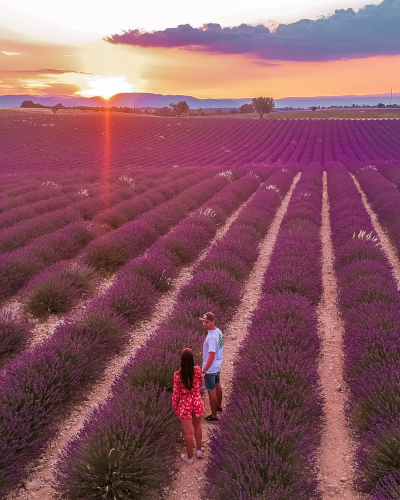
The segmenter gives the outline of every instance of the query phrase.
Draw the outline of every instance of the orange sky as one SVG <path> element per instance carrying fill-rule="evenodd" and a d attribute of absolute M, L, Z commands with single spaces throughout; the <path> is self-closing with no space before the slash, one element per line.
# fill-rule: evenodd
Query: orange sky
<path fill-rule="evenodd" d="M 90 81 L 99 78 L 111 77 L 130 86 L 134 85 L 137 92 L 190 95 L 201 98 L 248 98 L 259 95 L 268 95 L 275 98 L 377 94 L 390 92 L 392 86 L 395 93 L 400 91 L 400 55 L 320 62 L 261 61 L 249 55 L 211 54 L 183 49 L 144 48 L 111 44 L 104 41 L 99 34 L 86 34 L 61 29 L 55 25 L 36 25 L 36 31 L 29 31 L 28 26 L 34 26 L 31 18 L 22 18 L 21 27 L 0 24 L 0 94 L 30 94 L 43 95 L 50 94 L 71 95 L 91 87 Z M 44 73 L 37 70 L 43 69 L 70 70 L 66 73 Z M 118 88 L 116 92 L 124 92 Z"/>
<path fill-rule="evenodd" d="M 322 62 L 300 62 L 274 61 L 275 66 L 260 67 L 255 59 L 244 55 L 221 55 L 198 53 L 174 49 L 131 49 L 148 55 L 147 62 L 141 67 L 140 76 L 146 91 L 182 94 L 188 93 L 201 98 L 226 98 L 250 97 L 256 95 L 273 95 L 276 99 L 286 97 L 344 95 L 359 95 L 391 92 L 390 88 L 400 81 L 400 55 Z"/>
<path fill-rule="evenodd" d="M 15 50 L 20 50 L 23 54 L 8 56 L 0 53 L 0 94 L 62 94 L 71 95 L 82 89 L 88 88 L 87 79 L 94 75 L 125 75 L 127 81 L 136 85 L 136 91 L 169 94 L 183 94 L 203 98 L 230 98 L 251 97 L 255 95 L 271 95 L 276 99 L 285 97 L 376 94 L 389 92 L 392 86 L 396 92 L 396 83 L 400 81 L 400 55 L 322 62 L 303 62 L 273 61 L 271 66 L 260 66 L 254 58 L 244 55 L 224 55 L 200 53 L 179 49 L 146 49 L 112 45 L 103 41 L 88 43 L 78 51 L 75 47 L 19 44 Z M 52 75 L 46 74 L 16 73 L 22 69 L 29 70 L 48 68 L 69 69 L 90 74 L 71 73 Z"/>

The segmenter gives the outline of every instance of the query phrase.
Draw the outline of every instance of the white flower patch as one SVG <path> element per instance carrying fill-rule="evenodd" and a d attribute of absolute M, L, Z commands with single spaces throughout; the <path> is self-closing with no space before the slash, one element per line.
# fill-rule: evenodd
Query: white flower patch
<path fill-rule="evenodd" d="M 41 183 L 41 185 L 48 188 L 55 189 L 59 188 L 59 185 L 52 181 L 45 181 Z"/>
<path fill-rule="evenodd" d="M 123 182 L 127 182 L 130 186 L 134 187 L 135 185 L 134 179 L 133 178 L 126 175 L 122 175 L 124 176 L 119 177 L 119 180 Z"/>
<path fill-rule="evenodd" d="M 380 246 L 382 245 L 378 238 L 372 234 L 372 231 L 369 233 L 363 230 L 359 230 L 361 231 L 356 235 L 355 231 L 353 234 L 353 239 L 362 239 L 376 243 L 375 247 L 376 246 Z"/>
<path fill-rule="evenodd" d="M 270 186 L 266 186 L 266 189 L 275 190 L 279 195 L 280 193 L 280 192 L 278 188 L 276 187 L 278 186 L 272 185 L 268 185 Z"/>
<path fill-rule="evenodd" d="M 210 208 L 206 208 L 208 209 L 200 209 L 200 215 L 203 215 L 212 218 L 216 216 L 216 212 L 212 209 Z"/>
<path fill-rule="evenodd" d="M 89 195 L 89 193 L 87 189 L 82 189 L 76 193 L 79 196 L 84 197 L 88 197 Z"/>
<path fill-rule="evenodd" d="M 254 178 L 259 179 L 259 175 L 254 172 L 250 170 L 247 175 L 249 176 L 256 177 Z"/>
<path fill-rule="evenodd" d="M 227 171 L 223 171 L 217 174 L 216 173 L 216 177 L 220 176 L 222 177 L 226 177 L 230 183 L 231 182 L 235 179 L 234 178 L 233 175 L 232 170 L 225 170 Z"/>
<path fill-rule="evenodd" d="M 363 167 L 362 167 L 356 172 L 358 173 L 365 170 L 372 170 L 376 171 L 378 170 L 376 166 L 371 164 L 370 165 Z"/>
<path fill-rule="evenodd" d="M 311 193 L 307 192 L 300 192 L 297 197 L 297 199 L 302 198 L 307 198 L 311 196 Z"/>

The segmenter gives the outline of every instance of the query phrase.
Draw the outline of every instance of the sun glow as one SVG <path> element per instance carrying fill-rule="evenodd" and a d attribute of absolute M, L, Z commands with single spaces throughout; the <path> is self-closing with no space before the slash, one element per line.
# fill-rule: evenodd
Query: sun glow
<path fill-rule="evenodd" d="M 95 97 L 100 96 L 107 100 L 114 95 L 121 93 L 132 93 L 135 86 L 129 83 L 126 76 L 113 76 L 97 75 L 95 76 L 89 76 L 85 77 L 89 89 L 78 91 L 75 93 L 85 97 Z"/>

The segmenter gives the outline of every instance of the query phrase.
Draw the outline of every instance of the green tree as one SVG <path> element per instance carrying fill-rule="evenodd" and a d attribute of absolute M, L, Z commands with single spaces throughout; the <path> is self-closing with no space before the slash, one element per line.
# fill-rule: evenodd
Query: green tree
<path fill-rule="evenodd" d="M 53 112 L 54 114 L 60 109 L 64 109 L 64 106 L 60 103 L 56 104 L 55 106 L 51 106 L 50 108 Z"/>
<path fill-rule="evenodd" d="M 252 101 L 255 111 L 260 114 L 260 119 L 262 119 L 264 114 L 267 114 L 273 111 L 274 106 L 274 102 L 273 98 L 267 97 L 256 97 L 258 98 L 253 98 Z"/>
<path fill-rule="evenodd" d="M 385 108 L 385 104 L 381 103 L 378 103 L 377 107 L 380 108 Z"/>
<path fill-rule="evenodd" d="M 188 112 L 190 108 L 186 102 L 187 101 L 181 101 L 178 103 L 171 103 L 170 106 L 176 115 L 180 118 L 183 113 Z"/>
<path fill-rule="evenodd" d="M 253 113 L 254 111 L 254 106 L 251 104 L 243 104 L 240 108 L 240 113 L 242 114 Z"/>

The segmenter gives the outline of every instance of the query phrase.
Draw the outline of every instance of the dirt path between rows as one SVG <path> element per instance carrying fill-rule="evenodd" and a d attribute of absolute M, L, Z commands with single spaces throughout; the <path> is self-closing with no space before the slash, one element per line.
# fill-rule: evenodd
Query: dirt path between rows
<path fill-rule="evenodd" d="M 319 319 L 319 333 L 322 340 L 322 354 L 320 359 L 319 368 L 320 377 L 326 400 L 325 408 L 326 422 L 319 460 L 320 478 L 320 489 L 325 497 L 340 499 L 344 498 L 352 500 L 362 498 L 353 491 L 352 484 L 353 471 L 352 456 L 354 447 L 350 438 L 344 412 L 344 405 L 349 391 L 343 381 L 342 366 L 343 362 L 342 339 L 344 328 L 337 305 L 337 283 L 333 265 L 334 259 L 331 236 L 327 187 L 327 175 L 324 171 L 323 178 L 323 194 L 321 235 L 322 245 L 322 265 L 323 295 L 317 311 Z"/>
<path fill-rule="evenodd" d="M 396 281 L 398 290 L 400 290 L 400 267 L 399 260 L 397 252 L 386 233 L 382 228 L 375 213 L 368 202 L 366 196 L 357 180 L 353 174 L 352 176 L 353 180 L 357 188 L 361 195 L 363 203 L 371 219 L 374 229 L 377 234 L 382 245 L 382 249 L 383 249 L 388 259 L 391 266 L 393 275 Z"/>
<path fill-rule="evenodd" d="M 230 393 L 234 367 L 234 361 L 241 344 L 249 332 L 252 316 L 262 295 L 262 285 L 265 272 L 271 257 L 282 220 L 286 212 L 293 191 L 299 179 L 301 174 L 297 174 L 278 211 L 267 235 L 261 244 L 260 254 L 244 287 L 243 298 L 235 315 L 241 321 L 232 321 L 224 331 L 224 357 L 221 372 L 221 383 L 223 390 L 223 407 L 225 406 Z M 185 451 L 183 442 L 177 458 L 177 466 L 179 470 L 171 487 L 165 490 L 165 499 L 170 500 L 186 499 L 199 500 L 202 487 L 204 483 L 204 473 L 209 451 L 209 432 L 215 424 L 203 422 L 203 458 L 198 460 L 195 456 L 193 465 L 187 465 L 181 459 L 179 455 Z M 206 409 L 204 415 L 209 414 L 210 410 L 207 396 L 205 396 Z"/>
<path fill-rule="evenodd" d="M 172 290 L 163 295 L 157 305 L 156 312 L 148 320 L 140 322 L 131 332 L 130 342 L 124 351 L 109 361 L 102 380 L 93 387 L 82 404 L 74 408 L 69 412 L 61 426 L 59 432 L 49 444 L 43 455 L 31 465 L 33 471 L 20 487 L 15 490 L 8 496 L 9 500 L 34 500 L 50 500 L 54 498 L 54 491 L 50 485 L 54 481 L 53 468 L 61 451 L 66 445 L 79 431 L 83 427 L 85 420 L 89 419 L 94 409 L 108 398 L 112 384 L 132 357 L 145 341 L 170 314 L 174 308 L 176 300 L 181 288 L 191 280 L 195 268 L 207 254 L 213 244 L 224 236 L 241 211 L 252 199 L 257 191 L 236 210 L 227 220 L 224 226 L 219 229 L 210 244 L 200 255 L 193 265 L 183 268 L 175 282 Z M 259 189 L 263 188 L 264 182 Z"/>

